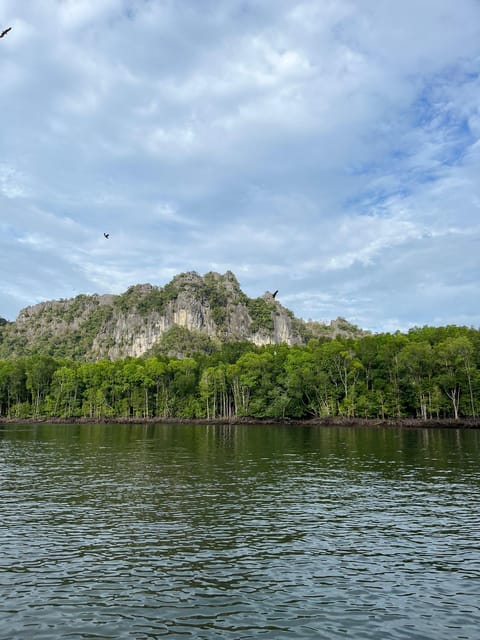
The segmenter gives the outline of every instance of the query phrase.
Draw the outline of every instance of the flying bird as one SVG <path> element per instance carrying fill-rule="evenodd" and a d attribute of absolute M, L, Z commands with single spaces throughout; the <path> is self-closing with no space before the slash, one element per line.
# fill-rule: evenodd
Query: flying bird
<path fill-rule="evenodd" d="M 278 290 L 276 290 L 272 295 L 272 296 L 274 300 L 278 292 Z"/>
<path fill-rule="evenodd" d="M 10 27 L 2 31 L 1 35 L 0 33 L 0 38 L 2 38 L 11 31 L 12 27 Z"/>
<path fill-rule="evenodd" d="M 105 239 L 109 239 L 109 235 L 111 234 L 107 233 L 103 232 L 105 233 L 103 234 L 105 238 Z"/>

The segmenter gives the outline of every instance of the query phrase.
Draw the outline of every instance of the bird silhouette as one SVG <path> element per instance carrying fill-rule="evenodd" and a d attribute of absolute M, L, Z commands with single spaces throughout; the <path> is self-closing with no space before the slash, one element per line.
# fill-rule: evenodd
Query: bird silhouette
<path fill-rule="evenodd" d="M 278 290 L 276 290 L 272 295 L 272 296 L 274 300 L 278 292 Z"/>
<path fill-rule="evenodd" d="M 105 233 L 103 234 L 106 239 L 109 239 L 109 235 L 111 235 L 109 233 Z"/>
<path fill-rule="evenodd" d="M 12 27 L 10 27 L 2 31 L 1 35 L 0 33 L 0 38 L 2 38 L 7 34 L 8 34 L 9 31 L 11 31 Z"/>

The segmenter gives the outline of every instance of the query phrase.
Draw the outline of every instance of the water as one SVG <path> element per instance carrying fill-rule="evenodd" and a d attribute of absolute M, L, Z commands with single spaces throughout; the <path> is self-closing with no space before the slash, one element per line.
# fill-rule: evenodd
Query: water
<path fill-rule="evenodd" d="M 480 432 L 266 426 L 132 425 L 0 425 L 0 639 L 45 640 L 181 638 L 216 640 L 310 638 L 473 640 L 480 639 Z"/>

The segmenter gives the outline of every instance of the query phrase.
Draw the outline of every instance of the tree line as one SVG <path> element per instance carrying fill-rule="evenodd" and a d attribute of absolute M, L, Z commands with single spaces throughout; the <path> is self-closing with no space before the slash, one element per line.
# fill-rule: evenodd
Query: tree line
<path fill-rule="evenodd" d="M 250 343 L 227 343 L 213 353 L 197 353 L 190 357 L 178 358 L 163 356 L 82 362 L 40 355 L 0 361 L 0 416 L 14 418 L 82 417 L 95 419 L 128 417 L 149 418 L 290 418 L 335 417 L 392 419 L 403 418 L 439 419 L 443 418 L 478 417 L 480 412 L 480 331 L 472 328 L 449 326 L 415 328 L 406 333 L 368 335 L 360 338 L 315 339 L 302 346 L 273 345 L 258 347 Z"/>

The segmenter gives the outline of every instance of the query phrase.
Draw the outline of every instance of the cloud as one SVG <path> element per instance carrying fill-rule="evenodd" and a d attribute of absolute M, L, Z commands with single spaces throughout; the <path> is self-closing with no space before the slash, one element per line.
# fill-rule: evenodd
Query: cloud
<path fill-rule="evenodd" d="M 87 292 L 120 292 L 136 282 L 164 283 L 179 271 L 233 270 L 249 296 L 280 288 L 279 297 L 300 316 L 323 319 L 341 315 L 373 330 L 404 328 L 419 323 L 480 323 L 475 304 L 479 268 L 474 259 L 478 237 L 480 146 L 480 8 L 476 0 L 393 3 L 309 0 L 252 2 L 101 0 L 43 0 L 25 4 L 2 0 L 3 20 L 14 28 L 1 43 L 2 119 L 0 178 L 1 267 L 7 282 L 0 291 L 0 315 L 13 319 L 24 303 Z M 112 239 L 105 243 L 102 232 L 109 231 Z"/>

